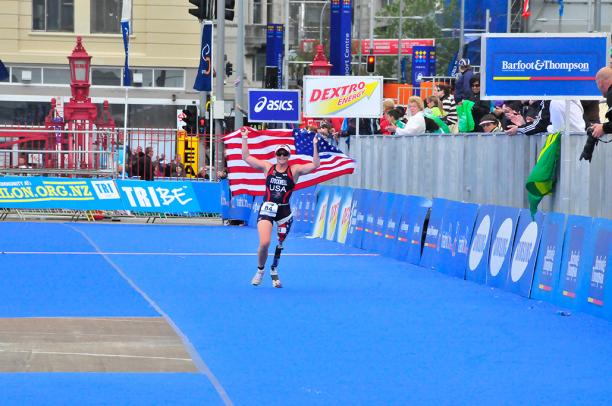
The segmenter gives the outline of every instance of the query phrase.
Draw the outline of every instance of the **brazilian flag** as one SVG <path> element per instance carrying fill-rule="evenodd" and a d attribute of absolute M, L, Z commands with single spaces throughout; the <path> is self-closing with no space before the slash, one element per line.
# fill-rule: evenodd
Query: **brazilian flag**
<path fill-rule="evenodd" d="M 560 156 L 561 132 L 548 135 L 544 146 L 539 155 L 535 166 L 528 177 L 525 186 L 528 193 L 528 199 L 532 217 L 535 216 L 539 204 L 545 195 L 552 193 L 556 179 L 555 178 L 556 166 Z"/>

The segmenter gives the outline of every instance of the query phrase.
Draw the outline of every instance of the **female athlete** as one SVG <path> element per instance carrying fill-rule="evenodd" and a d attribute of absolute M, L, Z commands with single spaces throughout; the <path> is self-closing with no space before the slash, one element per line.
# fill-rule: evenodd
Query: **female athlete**
<path fill-rule="evenodd" d="M 290 148 L 287 144 L 275 147 L 276 164 L 258 159 L 250 155 L 247 141 L 249 132 L 246 128 L 241 128 L 242 139 L 242 159 L 252 167 L 263 171 L 266 178 L 264 199 L 258 215 L 257 226 L 259 238 L 258 257 L 258 269 L 251 282 L 255 287 L 260 284 L 264 275 L 273 226 L 273 221 L 277 222 L 278 241 L 270 271 L 273 287 L 281 289 L 282 285 L 278 275 L 277 268 L 283 246 L 282 244 L 290 230 L 292 222 L 292 215 L 289 203 L 289 199 L 300 175 L 308 174 L 320 166 L 316 132 L 313 139 L 313 163 L 289 165 Z"/>

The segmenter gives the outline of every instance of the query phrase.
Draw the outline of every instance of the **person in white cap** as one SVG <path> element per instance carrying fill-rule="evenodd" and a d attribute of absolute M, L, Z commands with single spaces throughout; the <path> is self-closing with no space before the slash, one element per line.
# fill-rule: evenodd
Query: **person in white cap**
<path fill-rule="evenodd" d="M 456 81 L 455 90 L 455 95 L 454 97 L 457 104 L 461 103 L 464 99 L 468 99 L 472 94 L 471 89 L 471 85 L 470 81 L 474 75 L 470 60 L 467 58 L 461 58 L 458 64 L 459 68 L 459 74 Z"/>
<path fill-rule="evenodd" d="M 320 166 L 317 142 L 318 137 L 316 132 L 313 139 L 313 159 L 311 163 L 290 165 L 289 160 L 291 149 L 288 145 L 280 145 L 275 148 L 276 164 L 255 158 L 250 154 L 248 146 L 248 131 L 245 127 L 241 130 L 242 140 L 242 158 L 249 166 L 263 171 L 266 178 L 264 200 L 260 208 L 257 223 L 259 237 L 258 258 L 258 269 L 251 282 L 255 286 L 259 286 L 264 275 L 273 226 L 273 222 L 277 221 L 278 244 L 276 248 L 270 274 L 274 288 L 281 288 L 282 284 L 278 276 L 277 268 L 283 246 L 282 245 L 290 230 L 292 222 L 292 213 L 289 203 L 289 199 L 300 175 L 308 174 Z"/>

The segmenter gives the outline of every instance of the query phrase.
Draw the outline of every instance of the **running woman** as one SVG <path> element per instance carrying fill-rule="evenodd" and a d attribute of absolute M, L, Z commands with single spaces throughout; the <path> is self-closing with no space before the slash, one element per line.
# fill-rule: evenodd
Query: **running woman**
<path fill-rule="evenodd" d="M 283 246 L 282 245 L 290 230 L 293 219 L 289 203 L 289 199 L 300 175 L 308 174 L 320 166 L 317 142 L 317 133 L 314 134 L 313 143 L 313 163 L 289 165 L 290 149 L 289 145 L 280 145 L 275 148 L 276 164 L 258 159 L 250 155 L 247 141 L 249 132 L 246 128 L 241 128 L 242 140 L 242 158 L 249 166 L 263 171 L 266 178 L 264 200 L 260 208 L 257 224 L 259 238 L 258 257 L 258 269 L 251 282 L 254 286 L 258 286 L 261 282 L 265 272 L 264 268 L 267 260 L 273 226 L 273 221 L 277 222 L 278 241 L 270 271 L 272 282 L 274 288 L 281 288 L 282 284 L 278 276 L 277 268 Z"/>

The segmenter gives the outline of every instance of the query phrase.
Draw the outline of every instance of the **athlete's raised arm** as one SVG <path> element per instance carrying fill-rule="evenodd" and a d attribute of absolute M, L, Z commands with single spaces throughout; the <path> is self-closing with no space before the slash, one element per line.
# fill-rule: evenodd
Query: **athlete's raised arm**
<path fill-rule="evenodd" d="M 258 159 L 252 156 L 251 156 L 248 145 L 248 137 L 249 131 L 245 128 L 241 128 L 240 133 L 241 131 L 242 145 L 242 159 L 250 166 L 254 168 L 263 170 L 267 171 L 272 165 L 266 161 Z"/>

